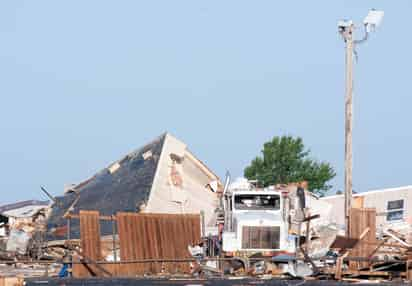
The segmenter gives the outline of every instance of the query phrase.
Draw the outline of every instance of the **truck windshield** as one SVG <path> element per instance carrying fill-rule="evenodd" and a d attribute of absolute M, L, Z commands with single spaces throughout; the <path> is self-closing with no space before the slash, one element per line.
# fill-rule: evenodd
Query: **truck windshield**
<path fill-rule="evenodd" d="M 235 201 L 235 209 L 240 210 L 280 210 L 280 199 L 279 195 L 275 195 L 249 194 L 243 194 L 241 195 L 235 195 L 234 199 Z"/>

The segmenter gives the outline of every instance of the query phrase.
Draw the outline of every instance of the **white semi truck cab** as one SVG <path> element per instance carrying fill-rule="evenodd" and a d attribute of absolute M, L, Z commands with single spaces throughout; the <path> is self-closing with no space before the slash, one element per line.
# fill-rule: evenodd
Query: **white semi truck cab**
<path fill-rule="evenodd" d="M 245 179 L 236 181 L 230 185 L 223 199 L 223 203 L 225 220 L 222 236 L 222 248 L 225 253 L 229 255 L 250 254 L 259 252 L 265 255 L 272 256 L 276 253 L 289 253 L 291 254 L 295 252 L 295 236 L 289 236 L 288 229 L 289 229 L 288 218 L 284 204 L 284 199 L 281 192 L 276 190 L 272 187 L 260 189 L 254 187 Z"/>

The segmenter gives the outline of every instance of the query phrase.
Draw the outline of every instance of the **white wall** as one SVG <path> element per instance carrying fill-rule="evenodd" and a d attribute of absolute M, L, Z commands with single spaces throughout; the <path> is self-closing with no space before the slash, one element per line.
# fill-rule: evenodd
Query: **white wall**
<path fill-rule="evenodd" d="M 364 197 L 364 202 L 363 207 L 368 208 L 376 208 L 377 213 L 386 213 L 389 200 L 390 201 L 399 200 L 404 199 L 404 211 L 403 218 L 402 222 L 406 222 L 412 225 L 412 186 L 406 186 L 404 187 L 378 190 L 366 192 L 354 195 L 354 197 Z M 339 225 L 344 225 L 344 195 L 337 195 L 322 198 L 322 200 L 326 200 L 332 204 L 334 209 L 333 216 L 336 220 Z M 387 221 L 386 214 L 377 216 L 377 226 L 382 226 L 402 221 Z"/>
<path fill-rule="evenodd" d="M 332 214 L 332 220 L 336 222 L 339 226 L 344 226 L 345 222 L 344 213 L 344 197 L 341 195 L 338 196 L 324 197 L 320 199 L 328 202 L 333 206 L 332 209 L 333 209 Z"/>
<path fill-rule="evenodd" d="M 145 212 L 164 213 L 200 213 L 201 209 L 205 212 L 206 224 L 213 225 L 214 211 L 217 205 L 217 194 L 204 187 L 211 181 L 210 174 L 205 173 L 193 159 L 193 157 L 187 149 L 185 144 L 167 133 L 157 169 L 149 199 Z M 173 161 L 170 156 L 171 153 L 183 158 L 182 164 L 175 164 L 175 168 L 182 180 L 182 185 L 175 186 L 171 177 L 171 169 L 173 165 Z"/>

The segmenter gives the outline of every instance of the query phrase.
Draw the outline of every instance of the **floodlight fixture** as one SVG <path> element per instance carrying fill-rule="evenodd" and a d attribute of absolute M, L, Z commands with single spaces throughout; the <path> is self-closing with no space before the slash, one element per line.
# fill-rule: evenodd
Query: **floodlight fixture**
<path fill-rule="evenodd" d="M 369 32 L 373 32 L 381 23 L 383 19 L 384 13 L 384 11 L 380 10 L 371 9 L 368 14 L 365 18 L 363 22 L 366 28 L 366 31 Z"/>

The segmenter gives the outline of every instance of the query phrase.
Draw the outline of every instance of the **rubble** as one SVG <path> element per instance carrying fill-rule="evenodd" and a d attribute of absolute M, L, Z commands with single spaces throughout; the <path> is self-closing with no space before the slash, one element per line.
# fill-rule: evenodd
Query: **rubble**
<path fill-rule="evenodd" d="M 163 147 L 158 143 L 142 149 L 109 166 L 107 170 L 78 185 L 70 185 L 63 198 L 52 199 L 52 207 L 46 202 L 28 201 L 0 207 L 0 276 L 29 277 L 57 276 L 92 277 L 138 276 L 143 277 L 191 277 L 211 279 L 218 277 L 234 278 L 254 277 L 265 279 L 335 280 L 348 282 L 393 281 L 412 281 L 412 227 L 406 220 L 389 224 L 377 224 L 377 217 L 383 215 L 372 208 L 351 208 L 350 238 L 345 236 L 344 228 L 335 221 L 333 205 L 305 189 L 305 183 L 273 186 L 267 190 L 254 188 L 241 191 L 240 201 L 227 195 L 225 204 L 217 205 L 217 198 L 228 194 L 220 189 L 221 183 L 207 175 L 198 187 L 214 200 L 207 206 L 216 206 L 215 219 L 206 221 L 204 213 L 189 214 L 172 208 L 169 213 L 146 213 L 153 205 L 144 201 L 145 206 L 129 212 L 105 213 L 106 209 L 122 207 L 118 201 L 104 201 L 103 212 L 82 209 L 91 207 L 90 198 L 81 194 L 90 190 L 97 196 L 101 190 L 95 186 L 109 187 L 107 183 L 129 182 L 126 169 L 137 163 L 147 164 L 154 176 L 150 182 L 155 183 L 154 167 L 160 160 L 160 151 Z M 183 157 L 171 152 L 163 164 L 170 167 L 161 179 L 168 191 L 178 191 L 193 169 L 185 170 Z M 225 229 L 231 229 L 233 248 L 229 251 L 224 248 Z M 231 188 L 240 188 L 251 182 L 237 181 Z M 171 196 L 172 201 L 187 197 L 187 193 Z M 267 231 L 271 228 L 283 233 L 277 239 L 276 232 Z M 46 231 L 51 236 L 59 240 L 46 240 Z M 197 165 L 197 171 L 207 173 L 204 168 Z M 249 238 L 245 244 L 241 241 L 243 236 Z M 243 226 L 242 235 L 235 232 Z M 227 208 L 238 203 L 234 209 Z"/>
<path fill-rule="evenodd" d="M 16 255 L 23 256 L 28 255 L 29 246 L 31 250 L 41 247 L 42 237 L 39 233 L 44 233 L 45 231 L 46 218 L 49 205 L 49 201 L 38 201 L 33 200 L 29 201 L 25 201 L 0 207 L 0 216 L 1 220 L 0 229 L 0 250 L 8 253 L 8 255 Z"/>

